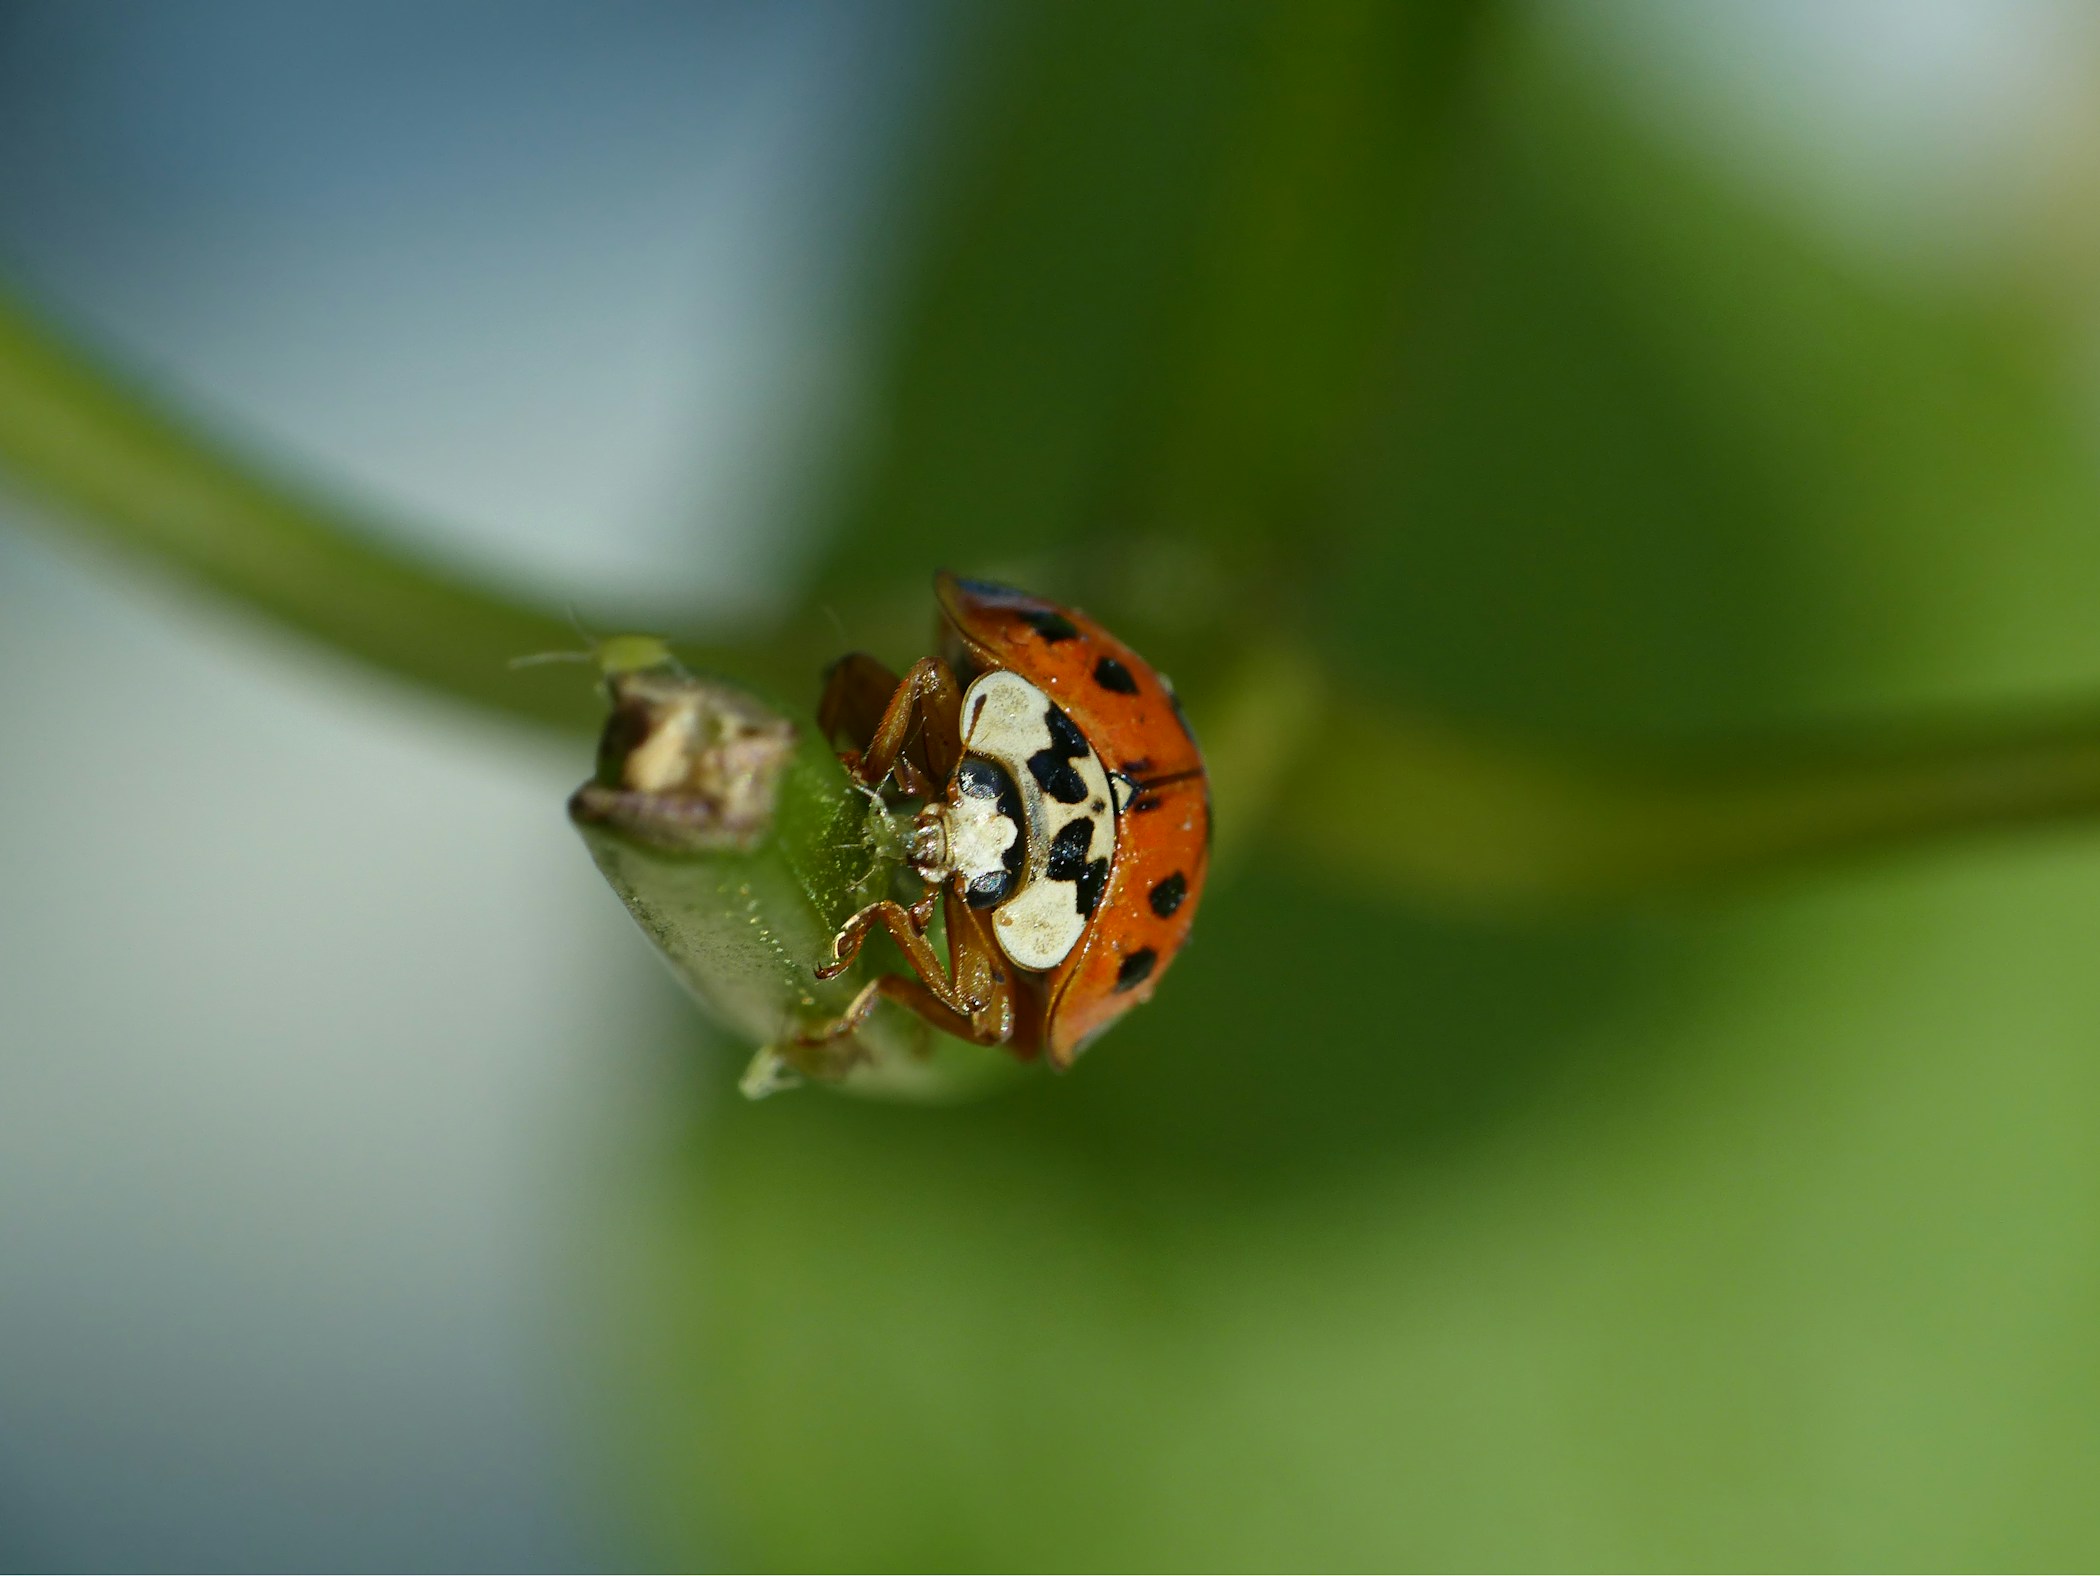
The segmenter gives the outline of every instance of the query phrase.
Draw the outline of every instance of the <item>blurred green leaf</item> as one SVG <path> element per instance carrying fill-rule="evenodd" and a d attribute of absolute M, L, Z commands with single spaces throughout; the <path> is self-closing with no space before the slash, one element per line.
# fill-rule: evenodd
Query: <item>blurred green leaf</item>
<path fill-rule="evenodd" d="M 877 394 L 886 432 L 832 542 L 821 585 L 834 593 L 880 581 L 895 562 L 1029 568 L 1042 588 L 1086 596 L 1141 628 L 1167 617 L 1216 629 L 1235 609 L 1185 605 L 1208 590 L 1230 597 L 1254 561 L 1291 583 L 1291 559 L 1273 551 L 1285 529 L 1318 528 L 1329 502 L 1335 450 L 1355 432 L 1400 325 L 1419 219 L 1487 12 L 1470 2 L 1399 7 L 1346 0 L 1294 6 L 1189 0 L 1135 8 L 1086 3 L 1015 6 L 964 68 L 980 75 L 947 143 L 954 160 L 891 330 L 895 352 Z M 1129 604 L 1133 576 L 1170 608 Z"/>
<path fill-rule="evenodd" d="M 1751 896 L 1725 913 L 1655 893 L 1810 857 L 2089 810 L 2100 776 L 2086 721 L 1897 735 L 1829 719 L 2092 688 L 2100 669 L 2100 508 L 2062 326 L 2022 300 L 1926 296 L 1865 275 L 1636 124 L 1517 16 L 1335 3 L 1016 6 L 981 20 L 930 228 L 896 312 L 868 468 L 835 521 L 813 590 L 887 655 L 917 654 L 930 566 L 1006 571 L 1094 606 L 1181 677 L 1219 777 L 1221 877 L 1174 983 L 1065 1080 L 1037 1079 L 966 1119 L 811 1100 L 700 1113 L 691 1154 L 632 1208 L 592 1283 L 616 1301 L 634 1492 L 670 1551 L 792 1566 L 2089 1565 L 2100 1538 L 2086 1479 L 2095 1441 L 2092 1115 L 2100 1106 L 2089 935 L 2100 873 L 2082 840 Z M 570 638 L 553 615 L 385 549 L 386 529 L 268 481 L 11 310 L 0 321 L 0 458 L 79 529 L 421 685 L 541 721 L 580 721 L 582 686 L 501 664 Z M 799 698 L 832 638 L 815 617 L 696 657 Z M 1657 760 L 1627 743 L 1706 738 L 1712 747 Z"/>
<path fill-rule="evenodd" d="M 2100 1529 L 2077 1486 L 2094 1445 L 2089 1114 L 2100 1088 L 2084 1025 L 2099 1004 L 2082 951 L 2100 871 L 2073 845 L 1746 899 L 1725 915 L 1690 905 L 1484 924 L 1467 907 L 1635 882 L 1856 844 L 1887 813 L 1914 834 L 2090 777 L 2081 724 L 1957 740 L 1843 734 L 1698 770 L 1646 763 L 1602 741 L 1749 731 L 1867 697 L 1931 699 L 1931 609 L 1974 595 L 1995 549 L 1981 528 L 1921 563 L 1887 535 L 1828 541 L 1855 514 L 1893 524 L 1918 502 L 1909 467 L 1818 426 L 1833 414 L 1897 426 L 1969 509 L 2018 491 L 2019 466 L 2077 496 L 2046 371 L 1960 314 L 1894 298 L 1601 106 L 1598 86 L 1494 32 L 1485 55 L 1437 68 L 1476 87 L 1443 127 L 1421 209 L 1291 253 L 1287 293 L 1215 288 L 1276 330 L 1358 269 L 1394 285 L 1398 327 L 1272 408 L 1224 390 L 1206 414 L 1142 421 L 1132 375 L 1108 349 L 1060 363 L 1015 506 L 1060 522 L 1094 498 L 1130 498 L 1204 448 L 1248 487 L 1244 508 L 1131 534 L 1003 530 L 1001 456 L 1024 445 L 1030 412 L 1008 357 L 1038 299 L 1023 289 L 914 320 L 956 401 L 978 386 L 1008 447 L 954 475 L 910 397 L 840 571 L 889 540 L 1053 564 L 1090 598 L 1093 574 L 1224 588 L 1225 640 L 1187 609 L 1143 604 L 1219 751 L 1221 802 L 1250 817 L 1172 985 L 1064 1080 L 1037 1082 L 965 1122 L 816 1103 L 705 1116 L 631 1249 L 638 1491 L 683 1558 L 701 1548 L 776 1567 L 1674 1567 L 2088 1562 Z M 954 134 L 992 169 L 1088 162 L 1124 101 L 1066 91 L 1021 135 Z M 1223 183 L 1284 167 L 1234 137 L 1269 91 L 1227 44 L 1179 78 L 1232 101 L 1202 118 Z M 1070 280 L 1126 328 L 1152 318 L 1119 306 L 1211 230 L 1180 208 L 1110 280 Z M 1190 306 L 1151 383 L 1184 390 L 1231 361 L 1234 336 Z M 1158 60 L 1089 13 L 1089 81 L 1123 83 Z M 988 86 L 986 103 L 1039 105 L 1026 56 Z M 694 1544 L 690 1482 L 711 1471 L 709 1543 Z M 1294 516 L 1252 479 L 1305 479 Z M 1339 170 L 1340 214 L 1381 188 Z M 1303 400 L 1326 401 L 1317 435 L 1290 429 Z M 2059 630 L 2046 660 L 2070 663 L 2088 636 Z M 1089 233 L 1069 210 L 1042 252 Z"/>

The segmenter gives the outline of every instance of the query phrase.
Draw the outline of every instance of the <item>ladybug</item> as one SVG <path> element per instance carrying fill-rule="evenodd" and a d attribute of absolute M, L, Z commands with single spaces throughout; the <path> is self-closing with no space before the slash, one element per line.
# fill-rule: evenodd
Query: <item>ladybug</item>
<path fill-rule="evenodd" d="M 814 1042 L 850 1034 L 886 996 L 950 1035 L 1065 1067 L 1128 1008 L 1147 1000 L 1186 939 L 1205 884 L 1212 826 L 1203 757 L 1168 681 L 1087 615 L 1007 587 L 937 574 L 941 654 L 918 662 L 901 680 L 868 654 L 849 654 L 828 671 L 818 722 L 857 782 L 871 791 L 889 784 L 924 803 L 912 823 L 907 856 L 927 890 L 913 905 L 878 900 L 851 916 L 837 936 L 824 979 L 843 973 L 878 926 L 899 946 L 913 973 L 878 976 Z M 943 911 L 949 956 L 945 967 L 926 933 L 937 902 Z"/>

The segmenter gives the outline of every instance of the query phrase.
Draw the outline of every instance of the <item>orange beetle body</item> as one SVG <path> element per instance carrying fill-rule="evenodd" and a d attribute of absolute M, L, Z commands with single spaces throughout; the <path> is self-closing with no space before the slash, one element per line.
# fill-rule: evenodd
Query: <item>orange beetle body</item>
<path fill-rule="evenodd" d="M 1127 1009 L 1148 999 L 1189 933 L 1207 875 L 1211 828 L 1207 777 L 1199 749 L 1170 685 L 1131 649 L 1086 615 L 1012 589 L 942 573 L 934 586 L 942 616 L 941 657 L 923 660 L 901 681 L 865 655 L 843 658 L 830 675 L 819 717 L 829 734 L 847 741 L 841 757 L 867 787 L 889 783 L 924 801 L 913 836 L 913 860 L 928 889 L 918 904 L 875 903 L 847 922 L 827 974 L 844 969 L 870 930 L 884 928 L 904 952 L 913 974 L 880 976 L 819 1039 L 850 1032 L 885 995 L 949 1032 L 1064 1067 Z M 945 968 L 925 934 L 936 900 L 944 901 L 949 957 Z"/>
<path fill-rule="evenodd" d="M 1150 999 L 1159 978 L 1188 937 L 1207 873 L 1211 828 L 1207 777 L 1200 751 L 1170 685 L 1130 648 L 1085 614 L 997 585 L 940 575 L 936 581 L 948 657 L 959 678 L 996 668 L 1016 672 L 1038 685 L 1063 709 L 1129 793 L 1116 817 L 1115 850 L 1104 895 L 1080 943 L 1066 961 L 1041 979 L 1040 1043 L 1053 1062 L 1063 1066 L 1129 1007 Z"/>

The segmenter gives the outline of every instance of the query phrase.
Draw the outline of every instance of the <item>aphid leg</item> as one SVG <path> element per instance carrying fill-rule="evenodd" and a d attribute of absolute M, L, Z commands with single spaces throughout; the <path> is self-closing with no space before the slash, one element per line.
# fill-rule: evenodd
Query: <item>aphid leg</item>
<path fill-rule="evenodd" d="M 818 720 L 828 739 L 846 738 L 852 750 L 842 755 L 859 782 L 876 787 L 895 772 L 899 787 L 916 797 L 929 797 L 951 775 L 960 759 L 960 694 L 952 671 L 937 658 L 922 659 L 899 681 L 872 657 L 854 652 L 831 668 L 818 709 Z"/>

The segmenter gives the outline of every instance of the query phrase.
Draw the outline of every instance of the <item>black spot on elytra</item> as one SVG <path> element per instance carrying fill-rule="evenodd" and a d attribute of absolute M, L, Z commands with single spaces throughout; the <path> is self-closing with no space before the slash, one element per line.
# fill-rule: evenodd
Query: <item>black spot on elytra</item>
<path fill-rule="evenodd" d="M 1141 984 L 1151 976 L 1157 961 L 1157 954 L 1152 948 L 1145 948 L 1124 956 L 1119 968 L 1115 988 L 1117 992 L 1127 991 Z"/>
<path fill-rule="evenodd" d="M 1018 616 L 1033 629 L 1048 644 L 1078 637 L 1079 632 L 1075 625 L 1061 613 L 1049 608 L 1022 609 Z"/>
<path fill-rule="evenodd" d="M 1187 886 L 1185 875 L 1179 870 L 1153 886 L 1149 896 L 1149 904 L 1155 914 L 1162 919 L 1170 918 L 1178 909 L 1186 896 Z"/>
<path fill-rule="evenodd" d="M 1127 772 L 1120 772 L 1116 775 L 1128 785 L 1133 797 L 1123 806 L 1127 813 L 1140 814 L 1155 811 L 1168 801 L 1163 791 L 1202 776 L 1201 768 L 1197 768 L 1144 781 L 1138 781 L 1128 776 Z M 1208 814 L 1208 792 L 1206 784 L 1205 791 L 1206 817 Z M 1149 766 L 1150 761 L 1139 763 Z"/>
<path fill-rule="evenodd" d="M 1050 746 L 1030 756 L 1027 763 L 1030 772 L 1046 794 L 1063 804 L 1079 804 L 1087 798 L 1087 789 L 1084 779 L 1071 762 L 1089 754 L 1086 741 L 1062 710 L 1053 705 L 1046 710 L 1045 721 L 1051 740 Z"/>
<path fill-rule="evenodd" d="M 1135 785 L 1141 786 L 1145 774 L 1151 770 L 1154 764 L 1150 757 L 1141 757 L 1125 761 L 1120 769 L 1121 773 Z"/>
<path fill-rule="evenodd" d="M 977 579 L 958 578 L 956 582 L 958 588 L 980 599 L 990 600 L 1022 598 L 1024 594 L 1004 584 Z"/>
<path fill-rule="evenodd" d="M 1124 695 L 1135 695 L 1138 690 L 1137 681 L 1128 668 L 1114 657 L 1105 655 L 1097 660 L 1093 670 L 1094 681 L 1100 688 Z"/>

